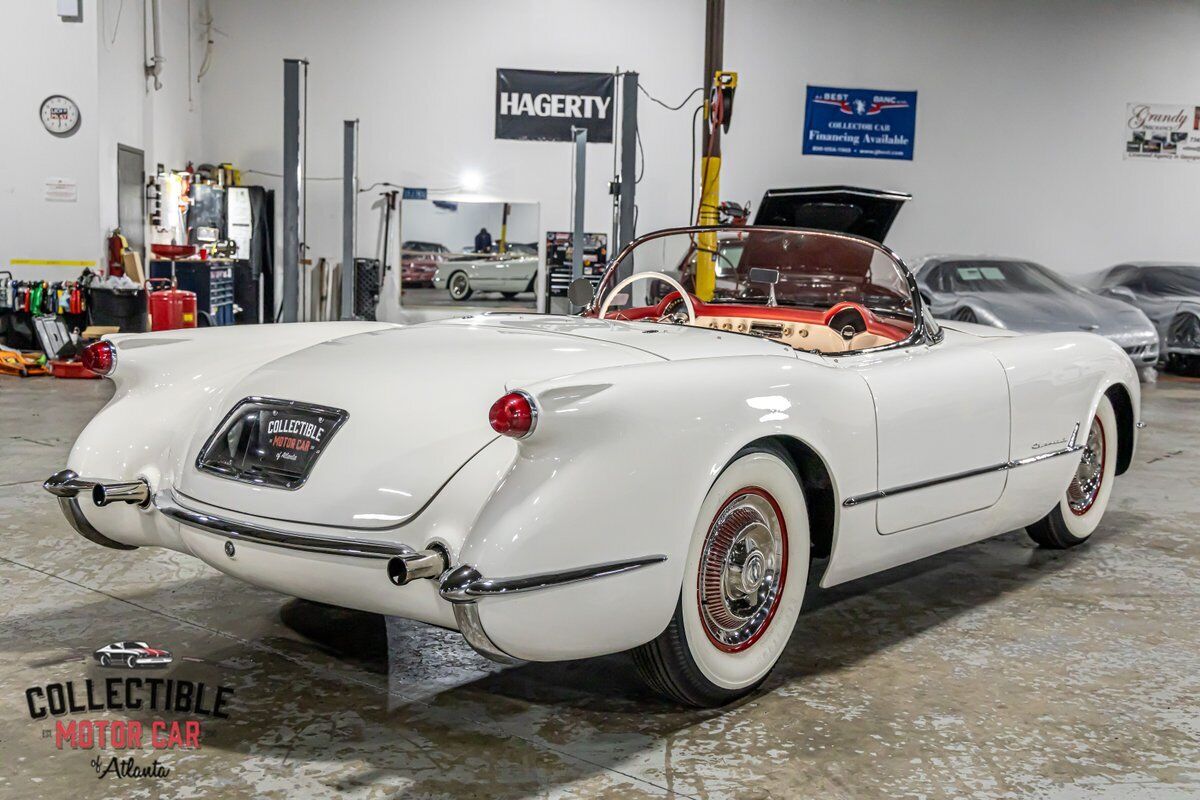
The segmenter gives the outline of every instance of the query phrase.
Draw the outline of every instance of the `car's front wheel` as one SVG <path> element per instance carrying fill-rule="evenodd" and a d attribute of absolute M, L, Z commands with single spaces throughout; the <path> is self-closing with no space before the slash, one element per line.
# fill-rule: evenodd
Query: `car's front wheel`
<path fill-rule="evenodd" d="M 805 499 L 788 455 L 773 446 L 752 446 L 739 452 L 714 483 L 700 508 L 694 528 L 677 608 L 667 628 L 654 640 L 636 649 L 632 654 L 642 676 L 657 691 L 678 702 L 701 707 L 723 705 L 750 693 L 763 681 L 779 659 L 790 638 L 803 601 L 809 562 L 809 531 Z"/>
<path fill-rule="evenodd" d="M 1119 435 L 1114 410 L 1108 398 L 1102 397 L 1091 424 L 1082 432 L 1083 448 L 1077 468 L 1060 502 L 1042 519 L 1026 528 L 1028 534 L 1040 546 L 1052 549 L 1063 549 L 1076 546 L 1086 541 L 1097 528 L 1106 510 L 1115 477 Z"/>
<path fill-rule="evenodd" d="M 136 657 L 130 654 L 125 660 L 127 667 L 131 669 L 135 669 L 137 665 Z"/>
<path fill-rule="evenodd" d="M 457 301 L 465 301 L 471 297 L 473 291 L 470 285 L 470 280 L 465 272 L 456 272 L 449 278 L 448 285 L 448 290 L 451 298 Z"/>

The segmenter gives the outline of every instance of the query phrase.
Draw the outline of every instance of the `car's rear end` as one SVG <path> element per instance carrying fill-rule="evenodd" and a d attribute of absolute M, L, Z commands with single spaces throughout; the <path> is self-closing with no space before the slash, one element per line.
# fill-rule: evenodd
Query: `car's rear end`
<path fill-rule="evenodd" d="M 74 528 L 92 541 L 121 549 L 158 545 L 194 555 L 226 574 L 290 595 L 460 629 L 481 652 L 491 647 L 479 624 L 475 602 L 482 595 L 526 592 L 653 565 L 657 560 L 614 566 L 615 558 L 592 559 L 565 536 L 555 551 L 530 558 L 521 531 L 480 529 L 477 520 L 518 459 L 517 438 L 536 424 L 536 406 L 521 407 L 521 396 L 509 389 L 589 369 L 664 362 L 645 350 L 576 335 L 580 322 L 563 323 L 561 333 L 532 330 L 515 324 L 456 322 L 406 328 L 376 324 L 338 326 L 282 326 L 271 334 L 289 338 L 271 348 L 235 331 L 172 336 L 115 337 L 106 352 L 117 394 L 77 439 L 65 469 L 46 482 Z M 597 552 L 620 548 L 597 539 Z M 472 537 L 473 563 L 462 561 Z M 561 530 L 564 521 L 547 519 L 544 524 Z M 512 401 L 488 414 L 501 397 Z"/>

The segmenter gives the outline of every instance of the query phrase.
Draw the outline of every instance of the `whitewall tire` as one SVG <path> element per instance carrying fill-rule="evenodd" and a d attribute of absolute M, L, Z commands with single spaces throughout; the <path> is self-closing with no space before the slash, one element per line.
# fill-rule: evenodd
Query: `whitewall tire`
<path fill-rule="evenodd" d="M 662 635 L 633 651 L 636 664 L 646 681 L 661 693 L 677 701 L 695 706 L 718 706 L 752 692 L 767 676 L 787 646 L 802 605 L 809 567 L 809 528 L 805 499 L 788 454 L 776 447 L 755 445 L 741 450 L 716 480 L 697 513 L 676 613 Z"/>
<path fill-rule="evenodd" d="M 451 275 L 448 281 L 448 291 L 452 299 L 456 301 L 464 301 L 468 299 L 472 296 L 473 292 L 468 275 L 464 272 L 460 271 Z"/>
<path fill-rule="evenodd" d="M 1076 546 L 1086 541 L 1097 528 L 1106 510 L 1113 486 L 1117 462 L 1119 433 L 1115 413 L 1107 396 L 1101 398 L 1092 421 L 1081 429 L 1080 442 L 1084 447 L 1077 467 L 1063 497 L 1047 516 L 1026 528 L 1030 537 L 1042 547 L 1060 549 Z"/>

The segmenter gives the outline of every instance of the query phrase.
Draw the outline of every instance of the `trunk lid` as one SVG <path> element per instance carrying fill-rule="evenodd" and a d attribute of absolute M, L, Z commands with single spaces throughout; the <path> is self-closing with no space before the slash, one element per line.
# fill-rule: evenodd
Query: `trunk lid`
<path fill-rule="evenodd" d="M 268 362 L 229 389 L 199 422 L 188 446 L 185 470 L 177 487 L 186 497 L 232 511 L 284 521 L 364 529 L 395 527 L 416 516 L 463 464 L 497 437 L 486 419 L 491 404 L 509 389 L 589 369 L 662 360 L 662 356 L 605 337 L 635 340 L 639 332 L 608 322 L 544 317 L 537 321 L 481 317 L 372 331 L 326 342 Z M 272 398 L 345 411 L 345 420 L 326 437 L 304 481 L 295 489 L 258 485 L 197 469 L 197 457 L 231 410 L 248 397 Z"/>
<path fill-rule="evenodd" d="M 823 186 L 783 189 L 770 189 L 764 195 L 755 217 L 754 225 L 804 228 L 852 234 L 882 243 L 901 208 L 912 196 L 906 193 L 845 186 Z"/>

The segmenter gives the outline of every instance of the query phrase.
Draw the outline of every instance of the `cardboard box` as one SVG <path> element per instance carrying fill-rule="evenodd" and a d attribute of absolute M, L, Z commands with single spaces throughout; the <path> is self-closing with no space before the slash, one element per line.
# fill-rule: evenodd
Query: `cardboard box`
<path fill-rule="evenodd" d="M 87 340 L 97 340 L 106 335 L 120 332 L 119 326 L 88 326 L 81 334 L 82 339 Z"/>
<path fill-rule="evenodd" d="M 132 251 L 125 251 L 123 258 L 123 262 L 125 273 L 129 278 L 139 284 L 143 284 L 146 279 L 142 266 L 140 255 Z"/>

